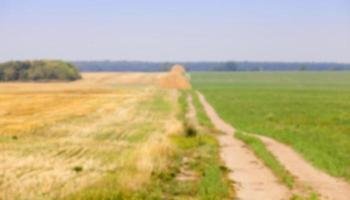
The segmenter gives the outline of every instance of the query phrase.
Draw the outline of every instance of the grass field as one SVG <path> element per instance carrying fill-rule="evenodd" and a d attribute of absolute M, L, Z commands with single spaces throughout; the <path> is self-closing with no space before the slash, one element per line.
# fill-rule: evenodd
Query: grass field
<path fill-rule="evenodd" d="M 0 83 L 0 200 L 65 199 L 70 200 L 85 199 L 224 199 L 232 194 L 232 190 L 218 159 L 218 144 L 212 136 L 202 134 L 191 137 L 186 136 L 184 125 L 186 108 L 183 91 L 160 89 L 156 83 L 163 74 L 151 73 L 83 73 L 83 79 L 75 82 L 23 83 Z"/>
<path fill-rule="evenodd" d="M 192 83 L 195 88 L 201 91 L 224 119 L 240 130 L 269 136 L 290 145 L 316 166 L 332 175 L 342 177 L 350 181 L 350 72 L 345 72 L 240 72 L 236 73 L 191 73 Z"/>

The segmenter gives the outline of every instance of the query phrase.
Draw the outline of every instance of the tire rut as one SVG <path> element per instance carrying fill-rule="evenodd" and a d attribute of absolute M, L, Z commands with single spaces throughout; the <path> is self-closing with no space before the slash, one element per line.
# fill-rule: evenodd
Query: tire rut
<path fill-rule="evenodd" d="M 198 92 L 199 98 L 208 116 L 218 130 L 222 131 L 223 134 L 216 136 L 220 144 L 220 155 L 226 166 L 230 170 L 229 177 L 234 182 L 234 186 L 237 194 L 237 198 L 243 200 L 285 200 L 291 198 L 291 193 L 286 186 L 282 185 L 269 169 L 251 152 L 243 142 L 233 137 L 235 130 L 234 128 L 226 123 L 221 119 L 213 108 L 206 100 L 202 94 Z"/>
<path fill-rule="evenodd" d="M 307 187 L 310 187 L 314 190 L 320 195 L 321 195 L 321 199 L 340 200 L 350 200 L 350 184 L 343 180 L 338 178 L 333 177 L 314 167 L 304 159 L 296 152 L 292 148 L 273 139 L 265 136 L 253 135 L 261 139 L 267 148 L 293 176 L 295 176 L 296 180 Z"/>

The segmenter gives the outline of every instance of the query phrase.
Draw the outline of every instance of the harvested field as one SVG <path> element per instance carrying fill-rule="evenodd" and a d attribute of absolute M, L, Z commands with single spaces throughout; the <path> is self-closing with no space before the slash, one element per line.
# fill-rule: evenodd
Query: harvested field
<path fill-rule="evenodd" d="M 121 195 L 127 195 L 148 183 L 153 172 L 165 170 L 174 149 L 168 139 L 169 135 L 181 132 L 181 124 L 176 118 L 177 91 L 164 91 L 157 89 L 156 85 L 159 74 L 143 74 L 84 74 L 84 79 L 73 83 L 0 83 L 0 108 L 1 112 L 0 125 L 0 199 L 57 199 L 66 198 L 70 199 L 83 198 L 87 193 L 86 188 L 93 187 L 94 194 L 89 195 L 97 198 L 101 195 L 107 195 L 111 192 Z M 109 187 L 104 184 L 113 181 L 113 189 L 102 189 Z"/>
<path fill-rule="evenodd" d="M 211 135 L 196 135 L 188 137 L 185 130 L 186 119 L 179 116 L 186 116 L 185 104 L 181 103 L 185 97 L 185 92 L 174 89 L 159 88 L 159 79 L 169 75 L 162 73 L 86 73 L 80 81 L 68 83 L 53 82 L 45 83 L 0 83 L 0 108 L 1 112 L 0 125 L 0 200 L 10 200 L 65 199 L 69 200 L 84 199 L 223 199 L 231 197 L 233 193 L 226 175 L 226 171 L 221 169 L 218 154 L 218 145 Z M 191 171 L 191 178 L 185 173 Z"/>
<path fill-rule="evenodd" d="M 21 135 L 38 131 L 39 128 L 43 128 L 64 120 L 82 117 L 92 112 L 99 110 L 104 109 L 104 106 L 112 108 L 117 105 L 125 99 L 129 99 L 136 96 L 140 93 L 139 86 L 144 86 L 154 87 L 157 80 L 163 74 L 147 74 L 137 73 L 133 74 L 113 73 L 104 73 L 92 74 L 88 73 L 83 75 L 84 79 L 82 80 L 70 83 L 57 82 L 47 83 L 0 83 L 0 135 Z"/>

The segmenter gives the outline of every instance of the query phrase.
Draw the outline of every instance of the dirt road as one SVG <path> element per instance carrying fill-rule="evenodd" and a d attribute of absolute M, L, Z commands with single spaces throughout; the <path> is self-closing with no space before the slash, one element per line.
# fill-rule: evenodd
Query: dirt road
<path fill-rule="evenodd" d="M 198 93 L 201 102 L 206 112 L 216 127 L 224 133 L 217 137 L 221 147 L 221 151 L 220 154 L 221 158 L 230 170 L 229 178 L 235 182 L 235 188 L 237 192 L 237 198 L 243 200 L 274 200 L 289 199 L 291 194 L 287 187 L 279 183 L 277 179 L 267 167 L 249 150 L 243 142 L 234 138 L 233 136 L 235 129 L 231 126 L 225 123 L 218 115 L 209 103 L 207 102 L 202 94 Z"/>
<path fill-rule="evenodd" d="M 269 151 L 272 152 L 281 163 L 292 175 L 296 177 L 297 181 L 302 183 L 303 185 L 312 187 L 315 191 L 321 195 L 322 199 L 341 200 L 350 200 L 350 185 L 343 180 L 338 179 L 327 174 L 315 168 L 306 161 L 297 153 L 290 147 L 284 144 L 278 142 L 268 137 L 255 135 L 261 139 L 265 144 Z"/>
<path fill-rule="evenodd" d="M 242 142 L 233 138 L 235 129 L 223 121 L 216 112 L 206 100 L 202 94 L 198 93 L 200 100 L 204 107 L 209 117 L 218 129 L 226 134 L 217 137 L 222 147 L 221 152 L 221 156 L 228 168 L 232 170 L 230 177 L 237 182 L 236 189 L 238 188 L 238 197 L 242 199 L 288 199 L 291 195 L 287 189 L 278 184 L 276 179 L 270 171 L 246 148 Z M 255 135 L 256 137 L 260 138 L 267 148 L 296 179 L 297 182 L 304 187 L 310 187 L 321 195 L 321 199 L 338 200 L 350 200 L 350 184 L 341 179 L 333 177 L 315 168 L 290 147 L 265 136 Z"/>

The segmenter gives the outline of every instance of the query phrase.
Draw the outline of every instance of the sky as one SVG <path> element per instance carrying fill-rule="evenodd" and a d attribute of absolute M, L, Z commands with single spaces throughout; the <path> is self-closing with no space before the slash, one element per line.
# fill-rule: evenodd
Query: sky
<path fill-rule="evenodd" d="M 342 62 L 350 63 L 350 0 L 217 0 L 178 0 L 174 1 L 166 0 L 16 0 L 0 0 L 0 61 L 32 59 L 96 60 L 176 61 L 245 61 Z"/>

